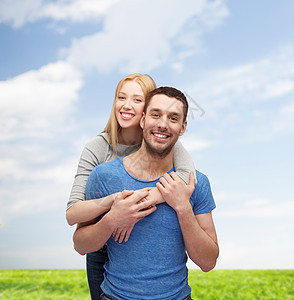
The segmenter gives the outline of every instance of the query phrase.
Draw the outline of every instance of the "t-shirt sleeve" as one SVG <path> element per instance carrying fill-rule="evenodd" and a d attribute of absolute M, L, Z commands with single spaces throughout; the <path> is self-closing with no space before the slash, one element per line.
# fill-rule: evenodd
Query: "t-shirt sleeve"
<path fill-rule="evenodd" d="M 106 141 L 102 136 L 99 135 L 87 143 L 81 155 L 79 162 L 77 171 L 72 188 L 69 200 L 67 204 L 67 210 L 74 204 L 80 200 L 85 200 L 85 190 L 87 181 L 90 174 L 94 167 L 100 164 L 106 160 L 106 154 L 108 150 L 109 146 Z"/>
<path fill-rule="evenodd" d="M 203 174 L 197 171 L 196 170 L 196 175 L 198 183 L 197 184 L 195 188 L 194 192 L 192 196 L 192 204 L 193 210 L 195 215 L 200 214 L 211 212 L 216 207 L 214 199 L 212 193 L 209 180 L 206 175 Z"/>
<path fill-rule="evenodd" d="M 124 186 L 121 174 L 121 167 L 119 161 L 115 159 L 115 161 L 103 163 L 95 167 L 89 176 L 87 181 L 85 193 L 86 193 L 86 200 L 96 199 L 104 197 L 115 193 L 124 189 Z"/>
<path fill-rule="evenodd" d="M 90 174 L 87 181 L 86 185 L 85 194 L 85 200 L 89 200 L 94 199 L 101 198 L 99 186 L 99 179 L 98 172 L 97 174 L 95 167 L 94 169 Z"/>
<path fill-rule="evenodd" d="M 183 146 L 179 140 L 178 140 L 174 148 L 174 166 L 177 176 L 181 177 L 188 185 L 190 172 L 195 170 L 195 168 L 194 163 L 192 158 L 188 152 Z"/>

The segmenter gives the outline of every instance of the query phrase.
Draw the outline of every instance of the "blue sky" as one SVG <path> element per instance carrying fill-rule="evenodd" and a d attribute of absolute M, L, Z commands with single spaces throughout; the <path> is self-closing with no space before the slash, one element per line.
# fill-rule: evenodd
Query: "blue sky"
<path fill-rule="evenodd" d="M 116 85 L 121 78 L 135 72 L 151 74 L 157 84 L 177 87 L 189 95 L 190 108 L 187 131 L 181 141 L 193 156 L 196 167 L 209 177 L 217 206 L 214 216 L 221 251 L 217 268 L 260 268 L 294 268 L 293 212 L 294 208 L 292 188 L 294 160 L 294 34 L 294 2 L 289 0 L 280 1 L 266 0 L 259 1 L 189 0 L 182 1 L 126 0 L 65 0 L 53 1 L 31 0 L 0 0 L 0 202 L 0 268 L 84 268 L 84 258 L 75 253 L 72 246 L 73 227 L 68 226 L 65 220 L 65 209 L 81 151 L 86 142 L 103 130 L 110 112 Z M 188 267 L 195 268 L 191 262 Z"/>

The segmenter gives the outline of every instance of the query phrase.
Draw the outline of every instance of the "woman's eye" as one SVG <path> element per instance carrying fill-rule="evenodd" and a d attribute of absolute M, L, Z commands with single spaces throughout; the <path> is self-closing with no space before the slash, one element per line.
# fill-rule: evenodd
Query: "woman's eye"
<path fill-rule="evenodd" d="M 119 96 L 118 99 L 120 100 L 124 100 L 126 98 L 122 96 Z"/>
<path fill-rule="evenodd" d="M 142 102 L 142 99 L 135 99 L 135 102 L 138 103 Z"/>

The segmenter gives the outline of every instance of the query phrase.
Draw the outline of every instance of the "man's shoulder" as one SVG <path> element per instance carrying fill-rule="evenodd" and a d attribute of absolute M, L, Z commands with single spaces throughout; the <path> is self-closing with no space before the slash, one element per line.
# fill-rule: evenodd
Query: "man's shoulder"
<path fill-rule="evenodd" d="M 96 196 L 94 196 L 100 198 L 113 193 L 124 190 L 124 185 L 123 181 L 124 177 L 124 168 L 122 162 L 122 158 L 119 158 L 112 161 L 105 162 L 95 167 L 91 174 L 90 174 L 89 178 L 87 182 L 87 191 L 90 192 L 94 191 Z M 93 196 L 90 197 L 94 200 Z M 100 191 L 99 193 L 96 191 Z"/>
<path fill-rule="evenodd" d="M 211 189 L 210 182 L 207 176 L 203 173 L 197 170 L 196 171 L 197 184 L 196 184 L 194 193 L 193 193 L 196 198 L 201 198 L 206 197 L 207 194 L 211 194 Z"/>
<path fill-rule="evenodd" d="M 105 171 L 110 170 L 115 171 L 117 169 L 121 169 L 122 167 L 122 157 L 115 159 L 111 161 L 104 162 L 98 165 L 94 168 L 92 172 L 98 173 L 105 172 Z"/>
<path fill-rule="evenodd" d="M 108 184 L 120 186 L 121 184 L 121 179 L 123 172 L 123 167 L 121 161 L 122 158 L 118 158 L 118 159 L 100 164 L 94 168 L 89 177 L 87 183 L 87 188 L 91 190 L 92 189 L 96 190 L 97 188 L 97 183 L 99 183 L 99 185 L 108 185 Z"/>
<path fill-rule="evenodd" d="M 216 207 L 215 204 L 211 189 L 210 183 L 208 177 L 203 173 L 197 170 L 196 169 L 196 173 L 197 183 L 195 189 L 191 198 L 192 200 L 193 206 L 193 210 L 195 215 L 209 212 L 213 210 Z"/>
<path fill-rule="evenodd" d="M 196 169 L 195 168 L 196 173 L 197 185 L 201 185 L 209 183 L 209 179 L 208 178 L 205 174 L 201 172 Z"/>

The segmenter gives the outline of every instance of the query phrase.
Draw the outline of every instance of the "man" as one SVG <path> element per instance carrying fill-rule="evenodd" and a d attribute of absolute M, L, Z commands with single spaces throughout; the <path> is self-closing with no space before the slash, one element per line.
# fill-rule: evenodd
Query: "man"
<path fill-rule="evenodd" d="M 211 213 L 215 206 L 208 179 L 204 174 L 196 171 L 197 183 L 195 188 L 195 178 L 191 172 L 188 186 L 173 171 L 173 148 L 179 136 L 184 134 L 187 124 L 186 120 L 188 105 L 186 98 L 180 91 L 169 87 L 161 87 L 151 92 L 146 98 L 145 109 L 140 124 L 143 130 L 143 137 L 142 146 L 137 152 L 109 163 L 102 164 L 95 168 L 89 177 L 86 190 L 87 197 L 98 198 L 124 190 L 137 190 L 123 200 L 114 202 L 109 212 L 104 215 L 98 223 L 78 228 L 74 235 L 75 248 L 79 253 L 83 254 L 99 250 L 107 241 L 109 260 L 105 265 L 104 281 L 101 288 L 105 294 L 102 299 L 171 299 L 175 300 L 190 299 L 191 290 L 188 284 L 188 271 L 186 265 L 187 259 L 186 250 L 191 260 L 195 263 L 205 272 L 214 268 L 219 253 L 216 234 Z M 149 192 L 141 189 L 154 186 L 158 188 L 166 202 L 151 207 L 147 196 Z M 113 232 L 119 228 L 135 225 L 127 242 L 117 243 L 112 236 Z M 140 169 L 137 164 L 133 162 L 140 162 Z"/>

